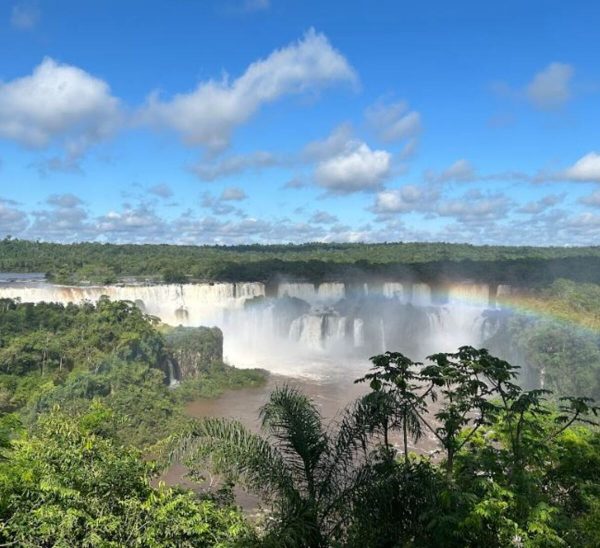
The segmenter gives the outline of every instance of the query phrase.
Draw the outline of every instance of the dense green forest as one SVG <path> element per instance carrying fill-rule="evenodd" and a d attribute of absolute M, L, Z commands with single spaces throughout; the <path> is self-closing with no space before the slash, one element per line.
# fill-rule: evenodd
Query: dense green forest
<path fill-rule="evenodd" d="M 554 406 L 545 399 L 551 394 L 542 390 L 525 391 L 514 384 L 517 368 L 485 351 L 463 346 L 457 353 L 432 354 L 425 364 L 415 363 L 401 354 L 388 352 L 372 358 L 373 368 L 357 382 L 368 382 L 371 391 L 351 405 L 329 428 L 323 423 L 316 404 L 296 390 L 285 386 L 276 389 L 260 412 L 263 434 L 254 434 L 235 421 L 211 418 L 192 424 L 186 434 L 173 439 L 174 456 L 186 455 L 190 466 L 199 470 L 209 466 L 261 496 L 272 512 L 265 524 L 261 546 L 440 547 L 598 546 L 600 542 L 600 434 L 594 421 L 599 411 L 588 398 L 564 397 Z M 416 456 L 410 451 L 415 442 L 429 435 L 437 444 L 432 456 Z"/>
<path fill-rule="evenodd" d="M 514 363 L 523 365 L 519 383 L 530 388 L 549 388 L 559 396 L 571 394 L 592 397 L 600 401 L 600 284 L 583 284 L 561 279 L 547 287 L 510 297 L 499 303 L 509 309 L 485 312 L 487 320 L 498 327 L 493 335 L 486 340 L 485 344 L 488 349 Z M 516 310 L 509 310 L 516 305 Z"/>
<path fill-rule="evenodd" d="M 600 247 L 532 247 L 476 246 L 466 244 L 432 243 L 333 244 L 311 243 L 296 245 L 197 246 L 155 245 L 123 245 L 92 243 L 62 244 L 26 241 L 6 238 L 0 242 L 0 272 L 42 272 L 60 283 L 89 281 L 106 283 L 130 276 L 154 279 L 177 283 L 194 280 L 247 281 L 270 281 L 278 277 L 295 278 L 316 282 L 331 280 L 351 280 L 367 276 L 415 279 L 432 282 L 466 278 L 495 283 L 547 284 L 558 278 L 567 278 L 582 282 L 600 283 Z"/>
<path fill-rule="evenodd" d="M 552 312 L 552 317 L 518 314 L 511 316 L 491 343 L 514 351 L 514 363 L 532 363 L 535 374 L 529 390 L 519 369 L 485 351 L 463 346 L 457 353 L 433 354 L 422 365 L 392 351 L 372 358 L 372 368 L 359 380 L 369 391 L 326 424 L 312 400 L 288 386 L 278 386 L 260 412 L 261 434 L 252 433 L 236 422 L 222 419 L 190 420 L 183 411 L 184 403 L 197 397 L 217 395 L 226 389 L 261 384 L 264 372 L 239 370 L 223 364 L 221 331 L 215 328 L 168 328 L 130 303 L 101 299 L 97 304 L 67 305 L 0 300 L 0 544 L 20 546 L 165 546 L 382 547 L 521 547 L 598 546 L 600 542 L 600 435 L 595 398 L 600 390 L 600 347 L 597 329 L 582 329 L 555 318 L 596 321 L 600 310 L 597 285 L 561 280 L 527 295 L 529 308 Z M 192 491 L 158 484 L 159 473 L 174 460 L 185 462 L 198 486 Z M 260 511 L 251 518 L 235 505 L 233 486 L 253 492 L 261 501 Z M 220 478 L 213 488 L 203 480 L 210 474 Z M 168 386 L 174 374 L 180 385 Z"/>
<path fill-rule="evenodd" d="M 153 463 L 119 437 L 119 417 L 102 401 L 94 400 L 87 409 L 72 414 L 55 407 L 25 430 L 11 414 L 0 419 L 0 542 L 23 546 L 122 546 L 405 547 L 521 547 L 598 546 L 600 539 L 600 433 L 595 422 L 599 409 L 587 398 L 566 397 L 553 404 L 544 390 L 525 391 L 514 384 L 516 368 L 484 351 L 464 346 L 457 353 L 431 355 L 425 364 L 414 363 L 402 354 L 388 352 L 372 358 L 373 366 L 359 382 L 366 382 L 371 390 L 344 410 L 332 424 L 325 425 L 315 404 L 298 391 L 283 385 L 275 390 L 261 410 L 262 434 L 252 433 L 235 421 L 213 418 L 190 422 L 170 436 L 159 461 Z M 193 492 L 153 485 L 151 478 L 171 459 L 185 459 L 193 477 L 202 478 L 209 470 L 223 478 L 219 490 Z M 236 484 L 260 496 L 264 511 L 251 522 L 234 506 L 230 487 Z M 436 449 L 426 456 L 413 453 L 414 444 L 427 435 L 435 441 Z"/>
<path fill-rule="evenodd" d="M 120 425 L 117 432 L 121 439 L 139 448 L 144 448 L 161 439 L 184 424 L 183 403 L 189 398 L 219 395 L 224 389 L 257 384 L 264 382 L 264 373 L 252 370 L 239 370 L 222 363 L 222 335 L 219 330 L 205 328 L 193 329 L 160 327 L 157 319 L 147 316 L 131 303 L 103 298 L 97 304 L 69 305 L 46 303 L 20 303 L 7 299 L 0 300 L 0 412 L 17 412 L 26 425 L 35 423 L 39 414 L 52 410 L 56 404 L 69 413 L 85 411 L 92 401 L 99 401 L 119 417 Z M 185 374 L 178 390 L 170 390 L 167 381 L 170 360 Z"/>

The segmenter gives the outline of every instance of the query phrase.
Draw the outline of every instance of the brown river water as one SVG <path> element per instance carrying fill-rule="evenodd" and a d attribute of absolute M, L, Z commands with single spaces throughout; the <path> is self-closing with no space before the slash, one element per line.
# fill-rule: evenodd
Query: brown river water
<path fill-rule="evenodd" d="M 310 378 L 295 378 L 271 374 L 264 386 L 227 391 L 217 398 L 192 401 L 186 407 L 187 414 L 193 418 L 212 417 L 222 417 L 236 419 L 254 432 L 260 432 L 259 415 L 260 409 L 268 400 L 270 394 L 275 387 L 286 384 L 300 390 L 315 402 L 326 424 L 339 418 L 344 408 L 369 390 L 367 383 L 355 384 L 354 380 L 368 371 L 368 364 L 363 364 L 360 368 L 356 366 L 349 367 L 346 374 L 342 375 L 338 373 L 333 377 L 317 380 Z M 186 467 L 180 464 L 176 464 L 168 469 L 159 479 L 169 485 L 178 485 L 196 490 L 204 489 L 210 486 L 211 480 L 201 485 L 192 482 L 186 475 Z M 235 494 L 236 502 L 246 510 L 251 511 L 256 509 L 259 501 L 253 496 L 236 488 Z M 431 437 L 425 437 L 412 449 L 419 453 L 431 452 L 435 445 Z M 399 444 L 400 440 L 392 438 L 393 442 Z"/>

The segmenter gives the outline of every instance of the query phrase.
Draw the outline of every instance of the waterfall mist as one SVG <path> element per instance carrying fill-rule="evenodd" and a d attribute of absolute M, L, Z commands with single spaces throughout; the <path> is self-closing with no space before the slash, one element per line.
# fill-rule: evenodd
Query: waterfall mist
<path fill-rule="evenodd" d="M 282 282 L 268 292 L 263 283 L 212 283 L 176 285 L 61 286 L 27 280 L 21 283 L 0 283 L 0 297 L 18 298 L 25 302 L 96 302 L 101 296 L 133 302 L 145 312 L 171 325 L 200 326 L 218 326 L 224 332 L 224 358 L 237 367 L 260 367 L 279 374 L 325 380 L 364 371 L 368 357 L 386 350 L 399 351 L 418 361 L 434 352 L 454 351 L 461 345 L 481 346 L 493 333 L 495 323 L 489 319 L 496 307 L 496 296 L 511 289 L 467 282 L 434 287 L 424 283 L 409 283 L 404 281 L 368 282 L 356 284 Z"/>

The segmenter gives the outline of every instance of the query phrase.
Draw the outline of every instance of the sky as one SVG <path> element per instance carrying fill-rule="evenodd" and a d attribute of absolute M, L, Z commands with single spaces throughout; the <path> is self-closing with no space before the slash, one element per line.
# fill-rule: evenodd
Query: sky
<path fill-rule="evenodd" d="M 159 0 L 0 0 L 0 236 L 64 242 L 81 241 L 193 244 L 211 244 L 388 241 L 439 241 L 499 245 L 599 245 L 600 237 L 600 4 L 597 0 L 409 1 Z"/>

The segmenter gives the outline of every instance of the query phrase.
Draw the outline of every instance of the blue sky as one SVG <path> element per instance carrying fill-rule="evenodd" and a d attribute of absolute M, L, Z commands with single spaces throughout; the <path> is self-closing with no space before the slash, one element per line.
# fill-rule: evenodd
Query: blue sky
<path fill-rule="evenodd" d="M 194 1 L 6 0 L 0 4 L 0 235 L 59 241 L 95 240 L 120 242 L 227 243 L 327 241 L 449 241 L 492 244 L 585 245 L 600 243 L 600 29 L 600 4 L 594 0 L 363 2 L 324 2 L 269 0 Z"/>

